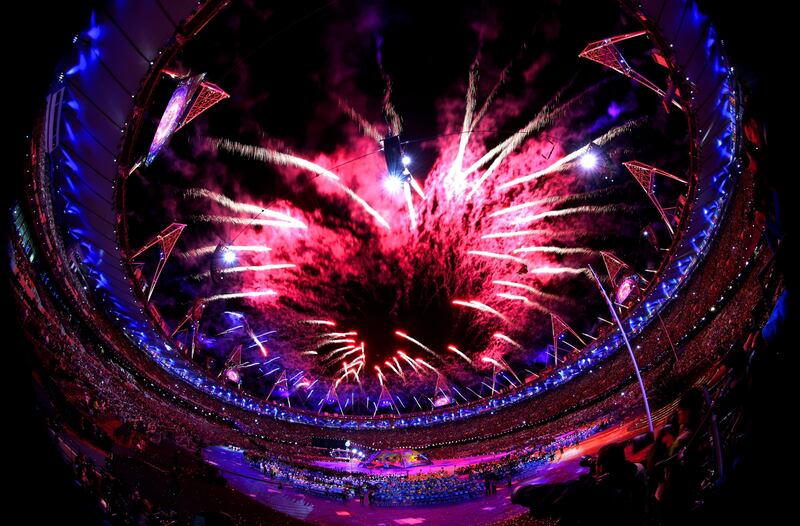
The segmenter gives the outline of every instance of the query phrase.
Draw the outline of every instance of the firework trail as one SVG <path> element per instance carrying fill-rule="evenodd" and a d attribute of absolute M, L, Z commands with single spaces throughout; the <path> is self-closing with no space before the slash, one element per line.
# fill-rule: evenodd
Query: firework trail
<path fill-rule="evenodd" d="M 216 147 L 249 158 L 279 165 L 296 167 L 326 178 L 335 184 L 356 202 L 384 228 L 391 230 L 389 223 L 372 207 L 352 190 L 341 182 L 339 176 L 317 164 L 299 157 L 269 149 L 240 143 L 226 139 L 211 139 L 212 144 Z"/>
<path fill-rule="evenodd" d="M 200 257 L 213 254 L 217 249 L 218 245 L 208 245 L 195 249 L 189 250 L 181 254 L 181 257 L 188 259 Z M 246 252 L 263 253 L 270 252 L 272 249 L 268 247 L 255 245 L 256 246 L 230 245 L 225 245 L 225 249 L 236 252 Z"/>
<path fill-rule="evenodd" d="M 190 218 L 195 221 L 221 224 L 232 224 L 254 226 L 270 226 L 284 228 L 307 228 L 305 224 L 295 221 L 290 222 L 281 220 L 272 219 L 250 218 L 245 218 L 228 216 L 206 215 L 195 215 Z"/>
<path fill-rule="evenodd" d="M 493 162 L 480 178 L 475 182 L 467 197 L 468 201 L 485 181 L 512 152 L 526 141 L 529 136 L 540 131 L 550 124 L 557 117 L 563 114 L 580 101 L 591 91 L 597 88 L 597 84 L 585 90 L 565 103 L 558 106 L 563 90 L 558 92 L 549 103 L 544 106 L 536 116 L 513 135 L 490 150 L 464 172 L 465 176 L 477 170 L 490 161 Z"/>
<path fill-rule="evenodd" d="M 378 142 L 379 142 L 384 138 L 378 129 L 374 126 L 343 99 L 337 96 L 336 101 L 340 108 L 357 124 L 364 135 Z"/>
<path fill-rule="evenodd" d="M 516 253 L 549 253 L 561 255 L 570 255 L 574 254 L 587 255 L 595 255 L 599 253 L 599 251 L 577 247 L 566 247 L 544 246 L 528 246 L 515 249 L 511 252 Z"/>
<path fill-rule="evenodd" d="M 540 267 L 538 268 L 528 269 L 528 274 L 548 274 L 552 275 L 559 274 L 570 274 L 579 275 L 590 276 L 588 269 L 583 267 L 579 268 L 563 267 Z"/>
<path fill-rule="evenodd" d="M 483 235 L 481 239 L 493 239 L 506 238 L 527 236 L 542 235 L 546 235 L 551 233 L 551 230 L 539 229 L 534 230 L 511 231 L 503 232 L 497 232 Z"/>
<path fill-rule="evenodd" d="M 515 282 L 503 280 L 496 280 L 491 282 L 495 285 L 521 289 L 536 295 L 538 298 L 551 301 L 562 302 L 569 302 L 571 301 L 559 295 L 547 293 L 533 287 L 523 284 Z"/>
<path fill-rule="evenodd" d="M 342 343 L 355 344 L 357 340 L 351 339 L 329 339 L 318 344 L 314 349 L 320 349 L 328 345 Z"/>
<path fill-rule="evenodd" d="M 528 182 L 535 180 L 543 176 L 560 171 L 564 167 L 569 163 L 587 152 L 592 145 L 598 146 L 602 146 L 615 139 L 621 135 L 629 132 L 645 123 L 647 119 L 637 119 L 611 129 L 605 134 L 591 141 L 584 146 L 557 160 L 547 167 L 531 174 L 514 179 L 504 184 L 500 185 L 499 189 L 505 189 Z"/>
<path fill-rule="evenodd" d="M 469 131 L 472 132 L 481 121 L 488 111 L 490 107 L 495 100 L 501 88 L 509 78 L 509 73 L 513 65 L 513 59 L 503 69 L 498 77 L 498 79 L 490 92 L 485 99 L 483 104 L 480 109 L 471 120 Z"/>
<path fill-rule="evenodd" d="M 249 324 L 244 324 L 246 325 L 246 329 L 250 338 L 254 341 L 254 345 L 257 346 L 262 356 L 266 358 L 269 355 L 267 350 L 251 328 L 250 328 Z"/>
<path fill-rule="evenodd" d="M 378 365 L 375 365 L 374 368 L 377 373 L 377 375 L 380 385 L 383 386 L 385 377 L 380 368 Z"/>
<path fill-rule="evenodd" d="M 314 324 L 321 325 L 336 326 L 336 322 L 329 320 L 322 320 L 310 319 L 308 320 L 302 320 L 301 323 Z"/>
<path fill-rule="evenodd" d="M 470 256 L 471 255 L 486 257 L 495 259 L 508 260 L 523 264 L 527 263 L 523 259 L 515 256 L 484 251 L 475 250 L 471 250 L 467 252 Z"/>
<path fill-rule="evenodd" d="M 440 358 L 439 354 L 434 351 L 430 348 L 425 345 L 421 342 L 411 337 L 402 331 L 396 330 L 394 334 L 413 343 L 435 357 Z"/>
<path fill-rule="evenodd" d="M 550 205 L 583 204 L 593 201 L 595 199 L 613 194 L 619 191 L 616 187 L 612 187 L 594 191 L 568 195 L 559 195 L 510 206 L 500 210 L 490 213 L 487 217 L 495 217 L 516 212 L 527 208 Z"/>
<path fill-rule="evenodd" d="M 524 350 L 524 348 L 521 344 L 504 334 L 500 333 L 495 333 L 491 336 L 494 338 L 505 342 L 520 350 Z"/>
<path fill-rule="evenodd" d="M 535 222 L 546 218 L 557 217 L 561 217 L 579 214 L 608 214 L 621 212 L 631 214 L 639 212 L 641 210 L 639 206 L 625 205 L 585 205 L 572 208 L 553 210 L 533 215 L 529 215 L 518 218 L 511 222 L 512 225 L 516 225 Z"/>
<path fill-rule="evenodd" d="M 236 325 L 220 332 L 215 335 L 217 337 L 234 332 L 239 329 L 241 329 L 245 326 L 241 325 Z"/>
<path fill-rule="evenodd" d="M 424 366 L 430 370 L 438 374 L 440 374 L 439 373 L 438 369 L 431 365 L 427 363 L 427 362 L 420 358 L 416 358 L 415 361 L 420 364 Z"/>
<path fill-rule="evenodd" d="M 354 336 L 359 333 L 356 331 L 351 331 L 347 332 L 332 332 L 324 333 L 317 336 L 320 338 L 336 338 L 350 336 Z"/>
<path fill-rule="evenodd" d="M 338 361 L 343 361 L 346 357 L 351 355 L 355 353 L 361 352 L 361 348 L 357 347 L 350 350 L 346 352 L 340 356 L 333 356 L 326 360 L 323 365 L 335 363 Z"/>
<path fill-rule="evenodd" d="M 414 360 L 402 351 L 397 351 L 397 354 L 407 362 L 412 368 L 415 372 L 419 372 L 419 367 Z"/>
<path fill-rule="evenodd" d="M 397 356 L 393 356 L 392 359 L 400 374 L 400 375 L 404 377 L 404 373 L 401 365 L 398 360 Z"/>
<path fill-rule="evenodd" d="M 266 207 L 253 204 L 243 203 L 235 201 L 221 194 L 206 189 L 198 188 L 189 189 L 184 192 L 184 197 L 206 198 L 211 200 L 230 210 L 241 213 L 257 214 L 289 223 L 296 223 L 302 228 L 306 228 L 306 225 L 291 216 L 272 210 Z"/>
<path fill-rule="evenodd" d="M 508 323 L 509 321 L 506 316 L 505 316 L 491 307 L 485 304 L 475 300 L 466 301 L 464 300 L 452 300 L 452 304 L 466 307 L 474 309 L 491 314 L 495 316 Z"/>
<path fill-rule="evenodd" d="M 549 310 L 538 303 L 531 300 L 525 296 L 513 294 L 505 293 L 496 293 L 495 296 L 508 300 L 513 301 L 521 301 L 528 306 L 546 314 L 551 312 Z"/>
<path fill-rule="evenodd" d="M 448 345 L 447 348 L 451 351 L 459 356 L 469 363 L 472 363 L 472 359 L 470 358 L 465 354 L 453 345 Z"/>
<path fill-rule="evenodd" d="M 376 61 L 381 75 L 385 83 L 384 97 L 382 103 L 383 110 L 390 129 L 389 131 L 390 135 L 399 135 L 402 131 L 402 121 L 397 112 L 391 100 L 392 92 L 392 81 L 388 74 L 383 67 L 382 54 L 383 37 L 379 35 L 376 41 L 377 50 Z"/>
<path fill-rule="evenodd" d="M 230 299 L 260 297 L 277 295 L 277 292 L 273 290 L 263 290 L 259 291 L 255 291 L 231 293 L 214 295 L 203 299 L 202 302 L 210 302 Z"/>
<path fill-rule="evenodd" d="M 520 237 L 539 236 L 543 236 L 551 240 L 572 241 L 577 237 L 591 236 L 595 233 L 590 229 L 583 229 L 572 228 L 563 230 L 543 229 L 537 229 L 495 232 L 490 234 L 481 235 L 481 239 L 506 239 Z M 593 239 L 602 240 L 612 239 L 612 236 L 606 235 L 594 235 Z"/>
<path fill-rule="evenodd" d="M 460 190 L 462 189 L 464 179 L 462 174 L 463 160 L 470 138 L 470 133 L 473 127 L 472 120 L 476 104 L 476 98 L 478 78 L 478 65 L 480 55 L 477 55 L 469 71 L 468 86 L 466 94 L 466 101 L 464 117 L 457 153 L 452 165 L 450 175 L 456 182 L 456 188 Z"/>
<path fill-rule="evenodd" d="M 296 264 L 275 264 L 259 265 L 241 266 L 224 268 L 219 271 L 222 274 L 229 274 L 246 272 L 250 271 L 257 272 L 295 268 Z M 212 271 L 206 271 L 192 277 L 195 279 L 202 279 L 210 277 Z"/>
<path fill-rule="evenodd" d="M 339 176 L 329 170 L 324 168 L 317 164 L 300 157 L 252 145 L 248 145 L 227 139 L 211 138 L 209 140 L 214 147 L 252 159 L 270 163 L 281 166 L 290 166 L 300 168 L 333 181 L 340 181 Z"/>
<path fill-rule="evenodd" d="M 411 190 L 411 186 L 408 182 L 404 182 L 403 186 L 405 198 L 407 204 L 411 230 L 412 229 L 416 229 L 417 225 L 416 214 L 413 203 L 412 199 Z"/>
<path fill-rule="evenodd" d="M 496 360 L 490 357 L 482 357 L 481 360 L 482 362 L 491 364 L 497 368 L 498 369 L 505 369 L 505 367 L 500 363 Z"/>
<path fill-rule="evenodd" d="M 261 341 L 260 339 L 271 334 L 277 333 L 277 331 L 273 330 L 272 331 L 268 331 L 255 336 Z M 257 346 L 258 345 L 255 344 L 248 346 L 248 349 L 253 348 Z"/>
<path fill-rule="evenodd" d="M 394 372 L 402 379 L 405 380 L 405 377 L 402 371 L 402 370 L 397 367 L 388 360 L 384 362 L 387 367 L 388 367 Z"/>
<path fill-rule="evenodd" d="M 341 347 L 340 347 L 329 352 L 327 356 L 331 357 L 340 352 L 346 351 L 352 349 L 356 347 L 355 345 L 349 345 Z M 328 341 L 324 344 L 327 345 Z"/>

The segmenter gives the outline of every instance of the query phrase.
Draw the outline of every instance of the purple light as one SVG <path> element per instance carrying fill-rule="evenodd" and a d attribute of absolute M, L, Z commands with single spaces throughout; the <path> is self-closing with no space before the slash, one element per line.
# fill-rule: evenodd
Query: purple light
<path fill-rule="evenodd" d="M 227 264 L 231 264 L 235 262 L 237 258 L 236 254 L 233 250 L 229 249 L 226 249 L 223 253 L 223 262 Z"/>
<path fill-rule="evenodd" d="M 581 167 L 585 170 L 590 171 L 596 168 L 598 164 L 599 160 L 597 155 L 593 152 L 588 152 L 583 154 L 580 158 L 579 162 Z"/>
<path fill-rule="evenodd" d="M 398 193 L 402 190 L 403 186 L 403 180 L 399 177 L 390 175 L 385 178 L 384 182 L 384 186 L 389 193 L 394 194 Z"/>

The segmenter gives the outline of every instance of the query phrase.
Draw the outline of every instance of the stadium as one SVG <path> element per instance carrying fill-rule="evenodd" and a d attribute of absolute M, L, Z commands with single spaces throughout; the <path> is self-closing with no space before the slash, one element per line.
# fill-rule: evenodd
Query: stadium
<path fill-rule="evenodd" d="M 758 486 L 774 474 L 764 454 L 778 432 L 791 312 L 784 183 L 778 171 L 764 85 L 735 32 L 732 14 L 689 0 L 506 3 L 336 2 L 287 4 L 228 1 L 99 1 L 72 14 L 76 26 L 53 31 L 53 61 L 26 65 L 47 80 L 33 100 L 6 222 L 11 311 L 30 370 L 33 452 L 60 503 L 49 512 L 82 524 L 407 524 L 513 526 L 561 524 L 724 524 L 761 520 L 780 506 L 782 492 Z"/>

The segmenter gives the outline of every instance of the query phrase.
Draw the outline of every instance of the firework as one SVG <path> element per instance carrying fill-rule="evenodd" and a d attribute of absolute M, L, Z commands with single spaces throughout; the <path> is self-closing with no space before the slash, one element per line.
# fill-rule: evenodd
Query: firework
<path fill-rule="evenodd" d="M 516 253 L 549 253 L 561 255 L 570 255 L 574 254 L 589 255 L 594 255 L 598 253 L 598 251 L 585 248 L 575 247 L 536 246 L 528 246 L 515 249 L 511 252 Z"/>
<path fill-rule="evenodd" d="M 475 250 L 469 250 L 467 253 L 471 255 L 486 257 L 495 259 L 499 259 L 513 261 L 521 264 L 525 264 L 525 260 L 521 258 L 515 256 L 485 251 Z"/>
<path fill-rule="evenodd" d="M 525 224 L 535 222 L 545 218 L 560 217 L 582 214 L 607 214 L 623 212 L 628 213 L 634 213 L 640 211 L 639 207 L 628 205 L 585 205 L 572 208 L 553 210 L 533 215 L 529 215 L 518 218 L 512 221 L 513 225 Z"/>
<path fill-rule="evenodd" d="M 416 215 L 412 199 L 410 183 L 404 181 L 403 186 L 404 194 L 408 209 L 408 213 L 411 227 L 411 229 L 416 229 L 417 223 L 416 219 Z"/>
<path fill-rule="evenodd" d="M 339 106 L 353 121 L 357 123 L 362 133 L 378 142 L 382 140 L 382 135 L 378 129 L 371 124 L 367 119 L 360 114 L 343 99 L 337 97 L 337 102 Z"/>
<path fill-rule="evenodd" d="M 490 357 L 482 357 L 481 360 L 482 362 L 491 364 L 499 369 L 504 369 L 504 366 L 501 364 L 496 360 Z"/>
<path fill-rule="evenodd" d="M 544 313 L 549 313 L 550 311 L 538 303 L 531 300 L 525 296 L 506 293 L 496 293 L 495 296 L 508 300 L 513 301 L 520 301 L 524 303 L 528 306 L 537 310 Z"/>
<path fill-rule="evenodd" d="M 493 338 L 498 339 L 507 343 L 520 350 L 524 350 L 524 348 L 521 344 L 504 334 L 500 333 L 494 333 L 492 336 Z"/>
<path fill-rule="evenodd" d="M 297 224 L 301 228 L 306 228 L 306 225 L 294 218 L 286 214 L 269 209 L 259 205 L 237 202 L 221 194 L 206 189 L 198 188 L 194 188 L 184 192 L 185 197 L 207 198 L 233 211 L 241 213 L 257 214 L 261 216 L 269 217 L 284 222 Z"/>
<path fill-rule="evenodd" d="M 419 372 L 419 367 L 414 360 L 402 351 L 397 351 L 397 354 L 409 364 L 415 372 Z"/>
<path fill-rule="evenodd" d="M 261 272 L 275 270 L 287 269 L 297 267 L 293 264 L 284 263 L 282 264 L 252 265 L 246 266 L 229 267 L 219 270 L 219 273 L 224 274 L 230 274 L 246 272 L 250 271 L 255 272 Z M 211 271 L 206 271 L 192 277 L 195 279 L 202 279 L 207 278 L 211 275 Z"/>
<path fill-rule="evenodd" d="M 384 362 L 387 367 L 388 367 L 394 372 L 402 379 L 405 380 L 405 376 L 402 370 L 399 366 L 392 363 L 392 362 L 388 360 Z"/>
<path fill-rule="evenodd" d="M 295 228 L 306 229 L 306 225 L 298 221 L 289 221 L 274 219 L 246 218 L 229 216 L 209 215 L 194 215 L 189 219 L 199 222 L 204 222 L 220 224 L 229 224 L 255 226 L 267 226 L 290 229 Z"/>
<path fill-rule="evenodd" d="M 350 331 L 348 332 L 333 332 L 323 333 L 317 336 L 318 338 L 323 339 L 342 338 L 340 337 L 354 336 L 359 333 L 356 331 Z"/>
<path fill-rule="evenodd" d="M 439 357 L 438 353 L 437 353 L 430 348 L 425 345 L 421 342 L 411 337 L 402 331 L 396 330 L 394 334 L 413 343 L 422 349 L 434 356 Z"/>
<path fill-rule="evenodd" d="M 195 258 L 213 254 L 217 249 L 219 245 L 208 245 L 187 251 L 181 255 L 185 258 Z M 225 249 L 235 252 L 247 252 L 264 253 L 269 252 L 273 249 L 265 246 L 254 246 L 232 245 L 225 245 Z"/>
<path fill-rule="evenodd" d="M 531 174 L 514 179 L 499 186 L 500 189 L 505 189 L 528 182 L 535 180 L 543 176 L 560 171 L 566 165 L 586 153 L 592 145 L 597 146 L 602 146 L 624 133 L 628 132 L 644 123 L 644 120 L 635 120 L 611 129 L 605 134 L 588 143 L 584 146 L 560 158 L 547 167 Z"/>
<path fill-rule="evenodd" d="M 428 363 L 422 359 L 420 358 L 416 358 L 415 361 L 420 364 L 424 366 L 430 370 L 438 374 L 438 369 Z"/>
<path fill-rule="evenodd" d="M 391 230 L 389 223 L 373 208 L 350 188 L 340 182 L 340 177 L 331 171 L 303 158 L 269 149 L 239 143 L 225 139 L 212 139 L 212 144 L 219 148 L 250 158 L 279 165 L 296 167 L 308 171 L 333 182 L 356 202 L 384 228 Z"/>
<path fill-rule="evenodd" d="M 211 296 L 203 299 L 202 302 L 208 302 L 231 299 L 242 298 L 253 298 L 258 297 L 273 296 L 278 295 L 276 291 L 268 289 L 268 290 L 241 292 L 221 294 Z"/>
<path fill-rule="evenodd" d="M 521 289 L 536 295 L 538 298 L 551 301 L 562 302 L 570 302 L 570 300 L 555 294 L 547 293 L 528 285 L 523 284 L 511 281 L 500 280 L 496 280 L 492 282 L 495 285 L 501 286 Z"/>
<path fill-rule="evenodd" d="M 470 358 L 465 354 L 453 345 L 448 345 L 446 348 L 459 356 L 469 363 L 472 363 L 472 359 Z"/>
<path fill-rule="evenodd" d="M 464 301 L 466 300 L 453 300 L 451 304 L 472 308 L 484 312 L 491 314 L 501 319 L 506 322 L 510 321 L 505 316 L 491 307 L 481 302 L 474 300 Z"/>

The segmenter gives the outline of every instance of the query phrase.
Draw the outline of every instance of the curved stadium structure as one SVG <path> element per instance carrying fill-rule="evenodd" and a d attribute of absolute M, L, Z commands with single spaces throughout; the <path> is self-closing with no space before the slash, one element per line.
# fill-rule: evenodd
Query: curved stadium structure
<path fill-rule="evenodd" d="M 462 524 L 466 515 L 478 524 L 661 523 L 733 518 L 758 435 L 758 402 L 769 396 L 756 372 L 780 366 L 788 301 L 784 233 L 769 197 L 766 133 L 710 19 L 691 1 L 431 5 L 355 2 L 293 6 L 156 0 L 100 3 L 62 57 L 31 133 L 22 193 L 9 210 L 12 292 L 32 357 L 35 405 L 90 501 L 87 512 L 96 523 L 209 524 Z"/>

